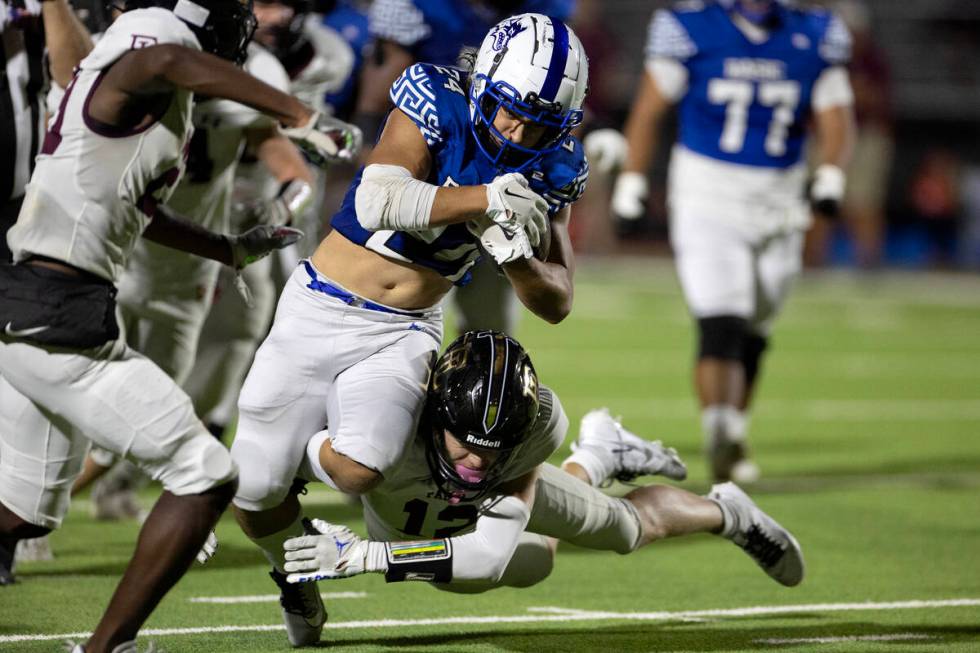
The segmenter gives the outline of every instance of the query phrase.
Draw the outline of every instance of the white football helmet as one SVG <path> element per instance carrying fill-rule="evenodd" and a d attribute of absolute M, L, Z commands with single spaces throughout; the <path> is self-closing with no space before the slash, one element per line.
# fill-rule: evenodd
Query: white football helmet
<path fill-rule="evenodd" d="M 505 19 L 493 27 L 484 39 L 475 61 L 470 90 L 470 107 L 472 127 L 479 147 L 499 169 L 514 172 L 522 170 L 546 153 L 558 148 L 571 130 L 582 122 L 582 108 L 588 85 L 588 60 L 580 40 L 563 22 L 541 14 L 527 13 Z M 513 114 L 527 119 L 545 128 L 543 135 L 533 147 L 525 147 L 508 139 L 492 124 L 501 106 Z"/>

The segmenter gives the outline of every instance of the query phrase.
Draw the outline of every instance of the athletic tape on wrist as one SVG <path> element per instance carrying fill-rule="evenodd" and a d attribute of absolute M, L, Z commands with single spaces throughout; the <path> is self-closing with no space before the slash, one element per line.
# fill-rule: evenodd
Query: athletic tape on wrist
<path fill-rule="evenodd" d="M 403 542 L 385 542 L 388 568 L 384 575 L 387 582 L 396 582 L 403 581 L 450 582 L 452 578 L 452 545 L 449 539 Z"/>

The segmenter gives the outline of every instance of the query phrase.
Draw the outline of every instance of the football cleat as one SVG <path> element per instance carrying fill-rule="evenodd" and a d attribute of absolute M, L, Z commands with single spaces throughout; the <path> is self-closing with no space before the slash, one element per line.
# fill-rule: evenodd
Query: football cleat
<path fill-rule="evenodd" d="M 49 538 L 46 534 L 45 536 L 30 539 L 20 540 L 17 545 L 15 555 L 15 559 L 19 562 L 40 562 L 53 560 L 54 556 L 50 546 Z"/>
<path fill-rule="evenodd" d="M 750 484 L 756 482 L 759 478 L 760 472 L 758 466 L 749 458 L 745 440 L 723 439 L 715 435 L 706 442 L 706 454 L 713 481 L 719 482 L 733 481 L 742 484 Z"/>
<path fill-rule="evenodd" d="M 270 575 L 280 589 L 280 604 L 289 642 L 294 647 L 312 646 L 319 643 L 324 624 L 327 620 L 327 614 L 316 582 L 292 584 L 287 582 L 287 576 L 273 569 Z"/>
<path fill-rule="evenodd" d="M 733 483 L 714 484 L 707 497 L 718 504 L 723 513 L 725 522 L 721 535 L 731 540 L 744 551 L 773 579 L 786 586 L 797 586 L 804 577 L 805 567 L 801 549 L 796 539 L 784 528 L 759 508 L 746 493 Z"/>
<path fill-rule="evenodd" d="M 648 441 L 630 432 L 611 416 L 606 408 L 589 411 L 581 420 L 578 438 L 571 445 L 572 451 L 586 450 L 599 458 L 607 477 L 596 484 L 600 485 L 613 479 L 628 483 L 641 475 L 662 475 L 674 480 L 685 480 L 688 471 L 674 448 L 664 447 L 660 441 Z"/>
<path fill-rule="evenodd" d="M 113 648 L 111 653 L 139 653 L 135 639 L 122 643 Z M 86 653 L 83 646 L 71 640 L 64 641 L 64 650 L 67 653 Z M 157 648 L 155 644 L 151 641 L 147 646 L 144 653 L 166 653 L 163 649 Z"/>

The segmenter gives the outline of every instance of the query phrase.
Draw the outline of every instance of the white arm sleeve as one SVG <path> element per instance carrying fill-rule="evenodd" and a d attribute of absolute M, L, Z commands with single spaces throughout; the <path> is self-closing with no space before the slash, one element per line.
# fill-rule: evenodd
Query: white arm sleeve
<path fill-rule="evenodd" d="M 415 179 L 408 170 L 400 166 L 377 164 L 371 164 L 364 169 L 359 186 L 355 195 L 355 209 L 357 218 L 362 227 L 371 231 L 387 230 L 410 231 L 424 230 L 428 226 L 431 212 L 438 186 Z"/>
<path fill-rule="evenodd" d="M 485 509 L 477 520 L 475 530 L 467 534 L 451 538 L 452 546 L 452 582 L 484 580 L 494 582 L 501 578 L 516 549 L 520 537 L 530 518 L 530 507 L 518 498 L 511 495 L 495 502 L 491 507 Z"/>
<path fill-rule="evenodd" d="M 842 66 L 830 66 L 823 71 L 814 84 L 811 102 L 812 109 L 816 112 L 839 106 L 851 106 L 855 102 L 847 70 Z"/>
<path fill-rule="evenodd" d="M 682 63 L 674 59 L 658 57 L 652 59 L 648 59 L 645 66 L 648 75 L 652 78 L 661 94 L 672 103 L 676 102 L 687 92 L 688 84 L 688 70 Z"/>

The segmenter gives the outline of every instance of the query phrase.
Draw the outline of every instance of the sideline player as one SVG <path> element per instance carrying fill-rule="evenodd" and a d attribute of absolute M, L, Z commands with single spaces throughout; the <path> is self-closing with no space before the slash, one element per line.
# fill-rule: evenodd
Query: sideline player
<path fill-rule="evenodd" d="M 623 498 L 608 497 L 594 487 L 617 476 L 626 481 L 642 474 L 659 474 L 682 480 L 687 471 L 674 451 L 635 436 L 612 419 L 606 410 L 592 411 L 583 418 L 573 455 L 563 463 L 564 471 L 544 462 L 562 443 L 569 425 L 559 400 L 549 388 L 540 385 L 529 356 L 516 341 L 496 332 L 468 332 L 451 344 L 435 366 L 420 429 L 399 469 L 362 499 L 369 540 L 362 539 L 345 527 L 313 522 L 320 535 L 300 536 L 284 543 L 289 583 L 348 577 L 366 572 L 383 573 L 388 581 L 425 580 L 444 590 L 471 593 L 503 586 L 528 587 L 549 576 L 558 540 L 589 548 L 628 553 L 663 538 L 706 532 L 719 534 L 735 542 L 773 578 L 787 587 L 800 583 L 804 572 L 801 550 L 792 535 L 759 509 L 734 483 L 715 485 L 706 498 L 665 484 L 635 488 Z M 319 433 L 308 445 L 307 465 L 314 476 L 324 476 L 318 459 L 326 436 Z"/>
<path fill-rule="evenodd" d="M 841 20 L 824 9 L 797 9 L 776 0 L 720 0 L 712 2 L 678 3 L 674 9 L 656 11 L 650 24 L 646 68 L 624 130 L 629 152 L 613 192 L 612 211 L 621 218 L 636 219 L 643 215 L 649 168 L 662 121 L 672 104 L 678 104 L 680 130 L 671 158 L 668 185 L 671 239 L 677 270 L 688 307 L 697 322 L 699 345 L 694 373 L 710 475 L 716 480 L 754 481 L 759 468 L 747 456 L 748 409 L 773 322 L 801 268 L 803 235 L 811 219 L 806 202 L 807 171 L 803 153 L 808 121 L 816 128 L 816 167 L 807 193 L 814 212 L 835 214 L 845 186 L 844 171 L 853 144 L 853 98 L 845 66 L 849 56 L 850 38 Z"/>
<path fill-rule="evenodd" d="M 544 14 L 567 22 L 575 6 L 575 0 L 453 0 L 437 3 L 420 0 L 374 0 L 369 13 L 369 28 L 373 37 L 373 51 L 362 68 L 355 121 L 369 138 L 373 138 L 392 104 L 388 94 L 389 87 L 404 70 L 419 61 L 442 66 L 456 66 L 464 47 L 476 48 L 492 26 L 511 14 L 530 12 Z M 513 334 L 520 315 L 520 307 L 512 286 L 487 257 L 473 266 L 471 283 L 453 290 L 451 299 L 456 309 L 458 330 L 493 329 Z"/>
<path fill-rule="evenodd" d="M 294 646 L 317 641 L 326 615 L 316 589 L 284 583 L 282 543 L 303 531 L 299 501 L 290 489 L 311 435 L 329 424 L 331 440 L 323 462 L 337 489 L 360 494 L 378 485 L 395 466 L 411 440 L 423 403 L 430 364 L 442 338 L 442 313 L 438 304 L 455 283 L 465 283 L 482 245 L 503 269 L 523 303 L 541 318 L 556 324 L 571 311 L 573 259 L 567 229 L 570 206 L 581 194 L 587 170 L 580 143 L 568 134 L 580 121 L 587 80 L 587 60 L 578 38 L 560 21 L 538 14 L 525 14 L 504 21 L 488 32 L 471 73 L 424 64 L 412 65 L 390 89 L 395 106 L 366 167 L 355 178 L 328 234 L 312 257 L 297 267 L 280 299 L 272 330 L 258 351 L 239 398 L 239 422 L 232 453 L 241 470 L 240 487 L 234 501 L 242 529 L 264 552 L 282 589 L 287 632 Z"/>
<path fill-rule="evenodd" d="M 92 52 L 82 61 L 49 128 L 17 222 L 7 236 L 15 264 L 0 266 L 0 399 L 0 536 L 10 541 L 42 535 L 59 526 L 68 507 L 68 491 L 91 441 L 134 459 L 166 488 L 140 531 L 136 550 L 103 616 L 84 648 L 90 653 L 130 650 L 140 627 L 163 596 L 183 574 L 236 490 L 237 469 L 228 451 L 216 442 L 194 415 L 188 397 L 159 368 L 127 346 L 115 318 L 115 285 L 139 235 L 238 267 L 297 239 L 297 231 L 260 227 L 239 236 L 219 235 L 187 222 L 163 205 L 182 173 L 185 149 L 192 130 L 190 118 L 194 92 L 241 102 L 275 117 L 299 143 L 324 155 L 339 150 L 338 135 L 311 108 L 244 73 L 233 63 L 241 60 L 255 24 L 248 4 L 237 0 L 167 1 L 156 7 L 150 2 L 132 3 Z"/>

